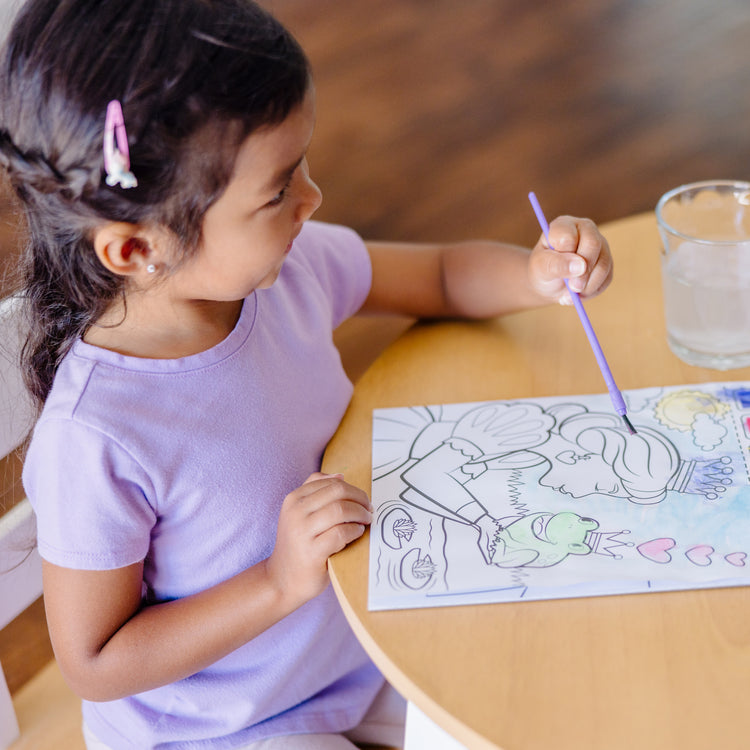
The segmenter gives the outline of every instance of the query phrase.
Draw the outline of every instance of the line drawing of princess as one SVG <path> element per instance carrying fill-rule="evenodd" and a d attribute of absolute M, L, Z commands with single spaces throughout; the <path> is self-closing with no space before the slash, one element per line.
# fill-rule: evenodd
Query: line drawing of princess
<path fill-rule="evenodd" d="M 490 403 L 471 409 L 451 425 L 450 433 L 423 454 L 421 449 L 428 443 L 428 434 L 424 430 L 412 445 L 409 464 L 400 474 L 406 486 L 400 497 L 404 502 L 432 513 L 473 526 L 478 532 L 477 544 L 486 562 L 490 563 L 496 536 L 503 523 L 491 515 L 487 508 L 467 487 L 472 480 L 489 470 L 488 464 L 492 462 L 494 468 L 517 469 L 538 464 L 543 458 L 527 449 L 540 445 L 548 438 L 555 419 L 534 404 L 520 404 Z"/>
<path fill-rule="evenodd" d="M 628 412 L 638 432 L 632 436 L 609 407 L 606 394 L 376 409 L 373 415 L 373 502 L 375 512 L 370 539 L 370 606 L 374 609 L 624 593 L 747 583 L 750 491 L 750 388 L 742 384 L 743 401 L 736 397 L 737 383 L 700 386 L 643 389 L 627 392 Z"/>
<path fill-rule="evenodd" d="M 547 412 L 555 418 L 555 426 L 550 432 L 550 440 L 537 448 L 549 460 L 550 468 L 538 483 L 578 499 L 595 493 L 628 499 L 632 503 L 644 505 L 658 503 L 665 499 L 668 489 L 684 494 L 697 494 L 713 501 L 731 485 L 733 470 L 728 455 L 712 459 L 683 459 L 674 443 L 663 433 L 643 424 L 637 425 L 637 434 L 631 435 L 616 415 L 603 412 L 590 412 L 582 404 L 568 403 L 551 407 Z M 586 471 L 572 471 L 582 462 Z"/>
<path fill-rule="evenodd" d="M 594 495 L 623 499 L 637 505 L 650 505 L 662 502 L 670 490 L 684 494 L 696 494 L 713 501 L 732 484 L 733 467 L 730 457 L 683 459 L 675 445 L 664 433 L 648 425 L 636 423 L 637 434 L 631 436 L 615 413 L 590 411 L 583 404 L 574 402 L 554 404 L 545 410 L 540 404 L 529 401 L 468 404 L 466 412 L 452 420 L 444 419 L 442 407 L 423 407 L 411 410 L 389 429 L 387 416 L 377 416 L 383 443 L 374 452 L 373 481 L 397 471 L 404 484 L 399 499 L 410 506 L 473 527 L 477 534 L 476 543 L 486 563 L 500 565 L 541 565 L 546 558 L 537 535 L 537 544 L 519 549 L 512 531 L 524 527 L 527 540 L 534 528 L 565 530 L 560 539 L 549 545 L 551 565 L 569 554 L 588 554 L 591 550 L 581 529 L 593 532 L 599 523 L 587 516 L 570 513 L 577 518 L 556 519 L 543 508 L 534 508 L 539 518 L 528 519 L 523 479 L 516 482 L 519 492 L 508 493 L 502 513 L 488 511 L 487 503 L 472 492 L 472 482 L 489 470 L 511 472 L 519 479 L 526 469 L 544 464 L 547 468 L 537 481 L 537 485 L 578 500 Z M 401 429 L 411 430 L 412 437 L 406 460 L 396 446 Z M 393 450 L 382 450 L 391 441 Z"/>

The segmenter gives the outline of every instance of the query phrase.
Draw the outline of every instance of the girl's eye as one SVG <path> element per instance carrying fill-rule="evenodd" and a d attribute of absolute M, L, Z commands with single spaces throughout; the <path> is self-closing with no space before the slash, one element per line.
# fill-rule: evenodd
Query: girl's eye
<path fill-rule="evenodd" d="M 291 177 L 284 186 L 276 196 L 269 201 L 266 205 L 268 207 L 274 207 L 280 205 L 283 201 L 286 195 L 288 189 L 291 183 Z"/>
<path fill-rule="evenodd" d="M 271 207 L 279 205 L 283 200 L 285 196 L 286 192 L 288 186 L 286 186 L 272 199 L 265 205 Z"/>

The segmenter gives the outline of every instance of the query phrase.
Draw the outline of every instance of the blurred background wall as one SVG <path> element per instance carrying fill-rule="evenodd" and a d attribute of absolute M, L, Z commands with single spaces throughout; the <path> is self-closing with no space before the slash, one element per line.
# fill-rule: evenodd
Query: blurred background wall
<path fill-rule="evenodd" d="M 325 197 L 317 218 L 349 224 L 371 239 L 430 240 L 491 237 L 532 245 L 539 232 L 525 197 L 535 189 L 549 217 L 562 213 L 586 215 L 600 222 L 653 208 L 661 193 L 683 182 L 714 177 L 750 178 L 750 4 L 745 0 L 351 0 L 262 0 L 298 37 L 313 63 L 318 96 L 318 126 L 310 153 L 311 170 Z M 13 230 L 14 214 L 0 192 L 0 258 L 12 255 L 19 240 Z M 9 10 L 19 0 L 0 0 L 0 21 L 5 29 Z"/>

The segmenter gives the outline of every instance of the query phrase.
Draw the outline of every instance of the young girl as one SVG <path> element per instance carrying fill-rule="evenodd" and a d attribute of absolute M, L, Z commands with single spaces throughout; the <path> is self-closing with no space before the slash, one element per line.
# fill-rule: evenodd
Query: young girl
<path fill-rule="evenodd" d="M 553 252 L 540 241 L 532 252 L 491 242 L 426 247 L 363 243 L 351 230 L 307 221 L 321 202 L 304 158 L 313 132 L 315 101 L 306 57 L 286 29 L 248 0 L 28 0 L 10 34 L 0 70 L 0 158 L 25 206 L 30 236 L 22 292 L 30 333 L 24 355 L 28 384 L 42 410 L 28 451 L 23 480 L 37 517 L 49 629 L 58 661 L 70 685 L 84 698 L 84 725 L 88 748 L 282 748 L 351 747 L 349 740 L 400 744 L 404 707 L 355 640 L 328 585 L 327 558 L 361 535 L 372 518 L 367 494 L 340 476 L 318 473 L 322 453 L 343 414 L 352 391 L 332 342 L 331 329 L 359 310 L 426 316 L 488 317 L 556 300 L 564 294 L 563 278 L 588 297 L 609 283 L 612 260 L 604 240 L 591 222 L 563 217 L 552 223 Z"/>

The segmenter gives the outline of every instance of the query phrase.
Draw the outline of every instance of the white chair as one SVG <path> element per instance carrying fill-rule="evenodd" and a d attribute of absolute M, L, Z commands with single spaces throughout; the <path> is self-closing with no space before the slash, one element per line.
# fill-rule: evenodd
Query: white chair
<path fill-rule="evenodd" d="M 35 549 L 28 549 L 34 538 L 33 516 L 28 501 L 24 499 L 0 517 L 0 629 L 2 629 L 41 595 L 42 588 L 40 559 Z M 16 360 L 19 349 L 20 334 L 15 311 L 16 301 L 10 298 L 0 302 L 0 456 L 4 457 L 10 454 L 22 443 L 30 425 L 30 409 Z M 7 685 L 0 665 L 0 748 L 7 748 L 20 733 Z"/>
<path fill-rule="evenodd" d="M 80 727 L 80 703 L 65 684 L 56 664 L 53 660 L 17 692 L 12 701 L 0 664 L 0 750 L 59 750 L 84 750 Z M 35 530 L 34 519 L 28 500 L 23 499 L 5 513 L 0 510 L 0 629 L 4 628 L 42 594 L 41 560 L 34 546 Z M 33 422 L 33 410 L 21 378 L 18 360 L 21 338 L 17 301 L 10 298 L 0 301 L 0 458 L 10 455 L 24 440 Z"/>

